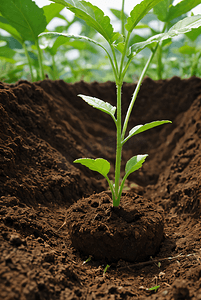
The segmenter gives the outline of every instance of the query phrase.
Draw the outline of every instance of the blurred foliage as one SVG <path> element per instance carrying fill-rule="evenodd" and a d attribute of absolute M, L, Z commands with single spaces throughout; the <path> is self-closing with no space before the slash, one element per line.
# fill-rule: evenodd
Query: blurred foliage
<path fill-rule="evenodd" d="M 104 82 L 108 80 L 114 81 L 114 77 L 108 59 L 103 51 L 98 47 L 80 40 L 67 39 L 66 37 L 51 38 L 42 36 L 39 40 L 40 47 L 43 55 L 43 66 L 45 75 L 53 80 L 62 79 L 67 82 L 74 82 L 82 80 L 89 82 L 94 81 Z M 146 75 L 155 80 L 163 78 L 170 78 L 175 75 L 184 78 L 195 76 L 201 77 L 201 29 L 199 28 L 179 37 L 179 38 L 163 42 L 152 62 Z M 15 82 L 20 79 L 32 80 L 30 72 L 30 65 L 31 63 L 34 81 L 40 80 L 40 67 L 38 61 L 38 54 L 36 44 L 32 41 L 26 40 L 25 45 L 27 50 L 26 54 L 20 39 L 16 39 L 15 32 L 10 29 L 8 20 L 0 16 L 0 28 L 4 29 L 0 34 L 0 80 L 10 83 Z M 156 9 L 149 13 L 141 22 L 133 32 L 130 44 L 143 41 L 155 34 L 159 34 L 164 28 L 169 28 L 185 15 L 177 15 L 175 19 L 164 22 L 159 19 L 167 18 L 167 16 L 161 15 L 160 7 L 156 7 Z M 55 32 L 66 33 L 76 27 L 80 35 L 86 36 L 104 42 L 101 37 L 97 35 L 96 31 L 79 18 L 75 17 L 70 21 L 62 15 L 62 7 L 51 5 L 42 8 L 48 24 L 55 16 L 63 21 L 64 25 L 55 26 Z M 135 56 L 126 74 L 125 81 L 130 82 L 137 81 L 148 58 L 150 51 L 147 47 L 142 52 Z M 111 9 L 114 17 L 115 26 L 120 22 L 120 11 Z M 166 3 L 167 5 L 168 0 L 163 0 L 161 4 Z M 5 34 L 7 27 L 10 32 Z M 29 59 L 28 63 L 27 54 Z"/>

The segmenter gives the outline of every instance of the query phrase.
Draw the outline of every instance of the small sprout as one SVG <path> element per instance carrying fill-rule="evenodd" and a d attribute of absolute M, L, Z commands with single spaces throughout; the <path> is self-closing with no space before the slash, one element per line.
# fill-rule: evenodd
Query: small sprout
<path fill-rule="evenodd" d="M 111 266 L 107 264 L 104 270 L 103 275 L 104 277 L 107 271 L 110 267 Z"/>
<path fill-rule="evenodd" d="M 156 292 L 160 286 L 161 285 L 157 285 L 157 286 L 152 287 L 147 290 L 151 291 L 155 291 Z"/>
<path fill-rule="evenodd" d="M 161 262 L 158 262 L 158 268 L 162 267 L 161 266 Z"/>
<path fill-rule="evenodd" d="M 83 265 L 90 261 L 91 261 L 92 256 L 90 256 L 81 264 Z"/>

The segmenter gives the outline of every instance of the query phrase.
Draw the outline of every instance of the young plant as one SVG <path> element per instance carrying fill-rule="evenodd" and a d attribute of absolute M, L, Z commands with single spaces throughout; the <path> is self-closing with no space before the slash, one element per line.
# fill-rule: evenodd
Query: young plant
<path fill-rule="evenodd" d="M 91 261 L 92 256 L 90 256 L 81 264 L 83 265 L 89 262 L 90 261 Z"/>
<path fill-rule="evenodd" d="M 149 288 L 148 290 L 152 292 L 152 291 L 157 292 L 157 291 L 160 287 L 160 285 L 156 285 L 156 286 Z"/>
<path fill-rule="evenodd" d="M 107 264 L 105 268 L 104 269 L 103 275 L 104 277 L 107 271 L 110 267 L 111 266 Z"/>
<path fill-rule="evenodd" d="M 98 172 L 105 177 L 109 185 L 112 194 L 113 206 L 119 206 L 122 192 L 125 182 L 129 175 L 140 168 L 148 155 L 147 154 L 134 156 L 126 163 L 124 176 L 122 180 L 120 174 L 121 169 L 122 149 L 124 145 L 129 139 L 135 135 L 160 125 L 171 122 L 167 120 L 156 121 L 142 125 L 138 125 L 133 128 L 127 134 L 127 128 L 130 116 L 143 79 L 153 57 L 157 49 L 159 42 L 198 27 L 201 25 L 201 20 L 200 16 L 189 17 L 175 24 L 168 32 L 159 34 L 150 38 L 146 41 L 140 42 L 129 46 L 130 37 L 132 32 L 142 18 L 157 4 L 162 0 L 144 0 L 133 8 L 128 17 L 124 14 L 124 0 L 122 2 L 121 25 L 121 33 L 115 32 L 111 24 L 109 17 L 105 15 L 101 9 L 83 0 L 54 0 L 52 1 L 64 5 L 78 17 L 86 22 L 90 26 L 94 28 L 98 33 L 102 35 L 107 42 L 108 48 L 97 41 L 84 36 L 51 32 L 48 34 L 61 35 L 77 39 L 82 39 L 86 41 L 91 42 L 101 47 L 106 52 L 112 67 L 116 84 L 117 94 L 117 103 L 116 107 L 100 99 L 84 95 L 79 95 L 82 99 L 95 108 L 110 115 L 113 120 L 116 127 L 116 152 L 115 175 L 115 181 L 114 183 L 109 179 L 108 174 L 110 170 L 110 163 L 106 160 L 102 158 L 93 159 L 87 158 L 80 158 L 73 161 L 86 166 L 92 170 Z M 135 55 L 147 46 L 151 49 L 151 54 L 142 72 L 128 108 L 124 122 L 122 122 L 121 103 L 122 86 L 125 75 L 132 60 Z"/>

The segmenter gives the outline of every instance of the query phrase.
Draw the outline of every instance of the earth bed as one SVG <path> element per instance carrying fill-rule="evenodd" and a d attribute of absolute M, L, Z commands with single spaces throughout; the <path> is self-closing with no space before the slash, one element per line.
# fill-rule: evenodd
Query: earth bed
<path fill-rule="evenodd" d="M 12 85 L 0 83 L 0 219 L 0 287 L 2 299 L 56 299 L 191 299 L 196 300 L 201 299 L 201 242 L 200 238 L 201 222 L 201 90 L 201 79 L 194 77 L 183 80 L 177 77 L 167 80 L 154 81 L 145 77 L 129 123 L 130 127 L 156 120 L 169 119 L 174 123 L 155 128 L 140 134 L 128 141 L 124 148 L 122 161 L 123 167 L 127 160 L 134 155 L 148 153 L 149 157 L 141 169 L 131 175 L 127 181 L 120 208 L 114 209 L 111 204 L 107 184 L 100 175 L 84 167 L 73 164 L 73 160 L 80 157 L 105 158 L 113 165 L 115 161 L 115 127 L 109 116 L 89 106 L 81 98 L 77 97 L 78 93 L 100 98 L 115 105 L 116 89 L 114 82 L 99 83 L 95 82 L 91 83 L 80 82 L 73 84 L 57 81 L 46 80 L 34 83 L 22 81 Z M 125 220 L 124 228 L 134 226 L 142 220 L 142 216 L 146 216 L 147 224 L 156 224 L 149 231 L 147 242 L 139 246 L 138 241 L 134 250 L 134 240 L 130 237 L 126 240 L 119 220 Z M 135 84 L 124 83 L 123 88 L 123 116 L 128 107 Z M 149 242 L 154 231 L 156 238 L 155 248 L 151 249 Z M 87 232 L 88 224 L 93 225 L 92 234 L 87 235 L 88 244 L 83 233 Z M 135 230 L 143 237 L 143 226 L 139 225 Z M 148 289 L 157 285 L 161 285 L 157 292 L 153 292 Z M 113 248 L 102 248 L 105 244 L 110 245 L 109 239 Z M 104 275 L 104 269 L 108 263 L 110 267 Z M 115 173 L 112 166 L 110 177 Z M 98 235 L 95 243 L 93 234 Z M 92 255 L 91 260 L 84 263 Z M 145 214 L 144 208 L 150 215 Z M 134 255 L 135 250 L 140 254 Z"/>

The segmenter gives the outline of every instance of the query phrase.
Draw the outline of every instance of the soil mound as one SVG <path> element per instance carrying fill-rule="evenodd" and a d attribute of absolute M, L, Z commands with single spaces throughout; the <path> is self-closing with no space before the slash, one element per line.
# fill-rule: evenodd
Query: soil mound
<path fill-rule="evenodd" d="M 100 194 L 96 194 L 87 198 L 79 200 L 76 204 L 72 205 L 67 211 L 67 223 L 72 242 L 74 247 L 86 255 L 91 255 L 96 259 L 108 261 L 110 263 L 121 259 L 132 262 L 145 260 L 156 253 L 163 238 L 163 218 L 161 213 L 154 204 L 138 195 L 126 194 L 122 196 L 120 207 L 112 207 L 112 201 L 110 196 L 104 192 Z"/>
<path fill-rule="evenodd" d="M 103 277 L 103 271 L 108 262 L 107 257 L 101 256 L 101 260 L 92 259 L 84 263 L 89 256 L 82 250 L 73 247 L 70 229 L 63 223 L 67 212 L 87 201 L 94 201 L 95 196 L 108 188 L 104 178 L 82 166 L 74 165 L 73 160 L 80 157 L 105 158 L 114 166 L 115 156 L 115 128 L 111 117 L 89 106 L 77 94 L 83 94 L 97 97 L 115 105 L 116 86 L 113 82 L 99 83 L 95 82 L 91 83 L 79 82 L 75 84 L 46 80 L 34 83 L 20 81 L 13 85 L 0 83 L 0 249 L 0 287 L 2 299 L 62 299 L 181 299 L 200 299 L 201 295 L 200 281 L 201 275 L 200 259 L 201 259 L 200 221 L 201 207 L 201 79 L 194 77 L 182 80 L 176 76 L 169 80 L 152 81 L 149 77 L 144 80 L 131 117 L 128 130 L 134 126 L 157 120 L 168 119 L 174 122 L 137 135 L 126 143 L 123 154 L 123 166 L 133 155 L 148 153 L 149 157 L 141 169 L 130 176 L 126 186 L 128 197 L 143 199 L 143 205 L 155 207 L 156 213 L 151 217 L 157 217 L 157 210 L 164 219 L 164 238 L 161 244 L 157 244 L 154 257 L 133 265 L 126 256 L 112 264 Z M 123 87 L 123 114 L 124 116 L 136 84 L 125 83 Z M 148 289 L 160 284 L 158 292 L 153 294 Z M 149 246 L 145 245 L 143 250 L 149 257 Z M 133 211 L 132 204 L 125 215 L 129 215 Z M 110 179 L 115 172 L 111 167 Z M 103 228 L 103 232 L 107 233 L 108 229 Z"/>

